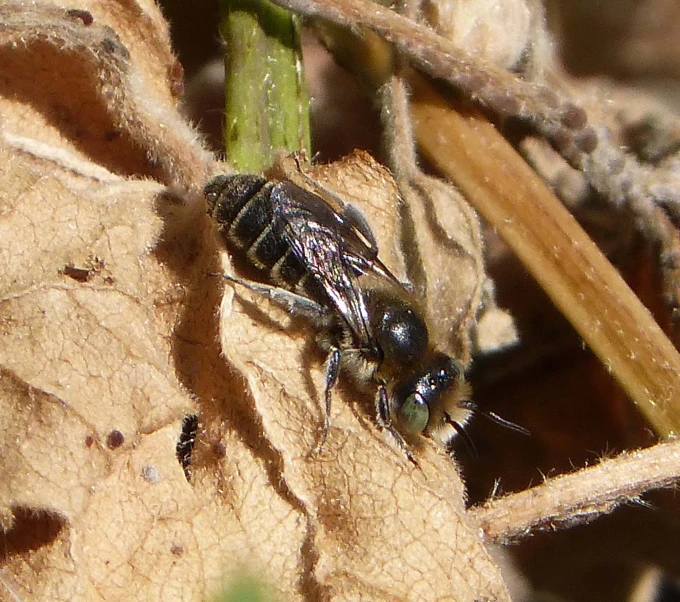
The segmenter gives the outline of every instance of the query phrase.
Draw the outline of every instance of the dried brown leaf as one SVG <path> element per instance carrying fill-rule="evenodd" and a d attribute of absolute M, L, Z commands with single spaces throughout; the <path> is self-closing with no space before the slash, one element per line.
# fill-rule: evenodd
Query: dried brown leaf
<path fill-rule="evenodd" d="M 90 12 L 70 12 L 45 4 L 29 8 L 14 2 L 2 8 L 0 43 L 2 82 L 0 104 L 3 126 L 0 141 L 2 193 L 0 209 L 2 296 L 0 306 L 3 464 L 0 494 L 4 530 L 3 593 L 22 600 L 169 599 L 201 600 L 218 589 L 240 563 L 266 564 L 274 578 L 290 574 L 288 585 L 298 577 L 295 562 L 279 546 L 301 530 L 293 513 L 261 479 L 267 475 L 237 439 L 229 444 L 230 460 L 237 460 L 242 479 L 231 477 L 230 498 L 219 494 L 221 484 L 214 478 L 201 487 L 191 488 L 174 453 L 184 415 L 197 407 L 177 381 L 175 362 L 184 369 L 189 361 L 172 333 L 178 319 L 210 325 L 214 303 L 189 314 L 183 281 L 195 271 L 206 281 L 198 233 L 172 240 L 181 230 L 181 217 L 191 221 L 193 192 L 200 191 L 210 165 L 194 134 L 178 114 L 164 68 L 174 60 L 167 45 L 167 30 L 154 4 L 140 5 L 134 18 L 116 3 L 100 3 Z M 184 194 L 186 208 L 171 203 L 163 183 L 146 179 L 150 174 Z M 249 520 L 253 515 L 274 518 L 264 526 Z M 247 493 L 252 487 L 263 492 L 253 503 Z"/>
<path fill-rule="evenodd" d="M 0 495 L 7 533 L 5 571 L 13 575 L 21 599 L 69 599 L 75 591 L 92 600 L 112 575 L 102 559 L 116 557 L 129 571 L 152 577 L 131 555 L 135 539 L 148 536 L 147 526 L 158 513 L 143 501 L 151 490 L 142 478 L 141 465 L 153 467 L 163 490 L 185 478 L 174 458 L 174 443 L 183 415 L 194 407 L 172 373 L 167 324 L 154 310 L 154 300 L 172 293 L 172 283 L 148 250 L 160 234 L 162 224 L 152 208 L 163 187 L 153 182 L 124 180 L 112 174 L 104 181 L 75 174 L 57 160 L 44 160 L 4 148 L 2 152 L 11 168 L 3 170 L 2 221 L 3 240 L 11 242 L 2 258 L 2 299 L 0 303 L 0 368 L 2 388 L 2 485 Z M 56 523 L 54 536 L 39 546 L 33 541 L 35 525 L 46 515 Z M 28 517 L 12 526 L 11 514 Z M 155 457 L 161 449 L 167 453 L 162 463 Z M 125 591 L 119 584 L 111 591 Z"/>
<path fill-rule="evenodd" d="M 458 46 L 473 55 L 482 56 L 494 63 L 512 69 L 521 62 L 529 44 L 533 18 L 532 9 L 526 1 L 510 0 L 475 0 L 461 3 L 450 0 L 427 0 L 423 5 L 423 11 L 429 23 L 435 30 Z"/>
<path fill-rule="evenodd" d="M 218 169 L 176 109 L 177 67 L 169 47 L 166 27 L 154 3 L 103 1 L 68 10 L 47 2 L 6 2 L 0 9 L 0 228 L 0 412 L 1 416 L 0 515 L 4 534 L 0 597 L 25 600 L 205 599 L 219 591 L 231 576 L 248 569 L 258 574 L 283 599 L 509 600 L 498 570 L 481 543 L 479 529 L 465 517 L 463 484 L 451 459 L 424 445 L 418 470 L 374 427 L 372 402 L 345 391 L 336 395 L 330 437 L 322 455 L 312 454 L 320 426 L 321 363 L 305 325 L 291 337 L 288 316 L 227 286 L 217 321 L 223 282 L 206 274 L 217 271 L 217 248 L 199 194 L 208 174 Z M 397 273 L 394 199 L 376 193 L 376 184 L 393 193 L 395 186 L 384 172 L 379 181 L 347 164 L 343 172 L 370 202 L 368 211 L 389 262 Z M 199 410 L 200 420 L 187 478 L 175 454 L 184 415 Z"/>
<path fill-rule="evenodd" d="M 481 300 L 481 291 L 485 276 L 481 253 L 481 240 L 477 217 L 454 188 L 435 178 L 414 174 L 409 183 L 402 184 L 401 191 L 407 201 L 406 206 L 402 212 L 402 219 L 405 226 L 405 248 L 411 249 L 409 256 L 419 267 L 419 277 L 415 281 L 420 295 L 426 300 L 430 316 L 438 326 L 434 338 L 442 348 L 460 358 L 466 363 L 470 361 L 470 334 L 477 317 Z"/>

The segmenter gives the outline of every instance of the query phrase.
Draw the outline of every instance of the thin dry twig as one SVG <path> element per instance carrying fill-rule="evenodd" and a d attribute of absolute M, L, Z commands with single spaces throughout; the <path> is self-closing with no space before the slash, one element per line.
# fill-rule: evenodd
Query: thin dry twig
<path fill-rule="evenodd" d="M 417 253 L 423 244 L 408 245 L 411 250 L 408 255 L 409 275 L 418 292 L 427 300 L 429 307 L 438 307 L 437 322 L 440 330 L 448 334 L 453 332 L 456 340 L 455 352 L 464 365 L 470 364 L 472 352 L 471 333 L 476 324 L 481 305 L 483 285 L 489 280 L 484 267 L 482 236 L 478 216 L 456 189 L 446 182 L 424 174 L 418 166 L 409 108 L 409 101 L 406 82 L 401 76 L 395 76 L 383 88 L 380 97 L 384 127 L 388 140 L 386 145 L 390 152 L 390 166 L 395 173 L 401 196 L 405 202 L 401 215 L 402 224 L 408 225 L 414 220 L 422 224 L 435 222 L 440 226 L 446 221 L 441 214 L 459 214 L 457 227 L 449 231 L 448 238 L 457 250 L 447 262 L 469 263 L 471 275 L 464 295 L 452 295 L 448 287 L 441 287 L 442 274 L 433 282 L 427 278 L 427 273 L 438 273 L 436 266 L 427 266 L 433 257 Z M 455 272 L 459 289 L 463 283 L 462 271 L 459 267 Z M 423 228 L 427 236 L 433 239 L 437 235 L 430 229 Z M 492 303 L 488 303 L 484 310 L 498 310 Z M 512 328 L 511 338 L 517 334 Z"/>
<path fill-rule="evenodd" d="M 493 297 L 488 295 L 482 304 L 484 291 L 489 289 L 489 278 L 485 270 L 481 229 L 477 214 L 453 186 L 444 181 L 425 174 L 419 167 L 416 144 L 410 112 L 410 103 L 407 77 L 411 69 L 405 57 L 397 55 L 394 59 L 394 73 L 378 92 L 386 148 L 389 154 L 389 165 L 396 178 L 404 204 L 401 213 L 402 227 L 417 221 L 430 224 L 431 229 L 423 228 L 429 237 L 435 238 L 446 231 L 444 214 L 459 214 L 457 225 L 445 235 L 459 254 L 467 258 L 471 268 L 472 277 L 463 297 L 452 295 L 448 287 L 442 287 L 441 278 L 428 282 L 427 273 L 441 274 L 436 261 L 441 260 L 437 255 L 434 265 L 427 266 L 432 260 L 430 254 L 420 254 L 421 244 L 407 244 L 403 246 L 410 249 L 407 259 L 409 276 L 419 294 L 428 301 L 428 306 L 438 308 L 437 321 L 440 330 L 456 339 L 455 352 L 464 365 L 470 364 L 473 345 L 484 340 L 495 349 L 516 341 L 517 335 L 512 318 L 496 306 Z M 413 20 L 418 18 L 420 7 L 419 2 L 411 0 L 401 7 L 401 12 Z M 462 285 L 462 270 L 450 270 L 457 273 Z M 460 263 L 462 258 L 453 256 L 452 261 Z M 474 344 L 471 337 L 476 327 L 477 331 Z M 486 318 L 480 320 L 482 312 Z"/>
<path fill-rule="evenodd" d="M 613 459 L 606 459 L 595 466 L 583 469 L 573 474 L 559 476 L 531 489 L 491 500 L 482 506 L 470 509 L 470 514 L 479 522 L 488 540 L 505 543 L 516 538 L 525 536 L 533 529 L 553 529 L 582 523 L 612 511 L 621 504 L 636 502 L 642 494 L 648 491 L 673 485 L 680 477 L 680 441 L 673 441 L 635 452 L 625 453 Z"/>

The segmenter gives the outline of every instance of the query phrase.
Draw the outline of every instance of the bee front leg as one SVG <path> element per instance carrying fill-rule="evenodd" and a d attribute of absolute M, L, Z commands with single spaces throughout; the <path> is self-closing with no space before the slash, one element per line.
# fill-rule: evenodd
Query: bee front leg
<path fill-rule="evenodd" d="M 325 404 L 324 423 L 322 432 L 319 443 L 316 449 L 317 453 L 321 452 L 326 441 L 330 425 L 331 402 L 332 390 L 338 381 L 341 359 L 341 354 L 340 349 L 336 346 L 332 346 L 330 350 L 325 363 L 326 367 L 325 388 Z"/>
<path fill-rule="evenodd" d="M 378 425 L 390 433 L 407 457 L 410 462 L 416 466 L 420 466 L 412 454 L 407 443 L 403 437 L 394 426 L 391 420 L 389 409 L 389 401 L 386 387 L 383 384 L 379 385 L 378 394 L 376 398 L 376 413 L 378 420 Z"/>

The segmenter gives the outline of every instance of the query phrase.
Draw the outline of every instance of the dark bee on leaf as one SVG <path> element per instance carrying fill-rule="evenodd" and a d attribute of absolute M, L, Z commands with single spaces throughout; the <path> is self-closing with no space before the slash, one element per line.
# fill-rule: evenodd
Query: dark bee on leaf
<path fill-rule="evenodd" d="M 269 180 L 257 175 L 222 175 L 211 180 L 205 188 L 208 209 L 227 248 L 235 259 L 254 268 L 259 282 L 228 278 L 266 296 L 292 313 L 310 321 L 318 332 L 317 342 L 327 353 L 324 425 L 319 448 L 328 433 L 332 389 L 342 371 L 360 386 L 376 389 L 375 403 L 377 424 L 390 432 L 409 458 L 413 459 L 405 440 L 424 435 L 447 447 L 469 417 L 470 409 L 463 400 L 467 392 L 461 364 L 433 346 L 423 312 L 416 299 L 379 259 L 375 239 L 365 219 L 352 205 L 344 204 L 325 190 L 324 198 L 287 180 Z M 315 192 L 323 190 L 312 182 Z"/>

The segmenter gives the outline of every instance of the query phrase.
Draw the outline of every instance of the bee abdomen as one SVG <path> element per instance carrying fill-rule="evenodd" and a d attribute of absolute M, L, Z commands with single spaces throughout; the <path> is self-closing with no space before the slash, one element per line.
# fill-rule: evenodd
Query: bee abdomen
<path fill-rule="evenodd" d="M 210 184 L 206 194 L 211 211 L 211 215 L 218 225 L 218 230 L 229 248 L 248 251 L 261 236 L 266 228 L 271 225 L 273 218 L 273 213 L 269 199 L 272 184 L 258 176 L 237 175 L 223 177 L 221 182 L 215 180 Z"/>
<path fill-rule="evenodd" d="M 268 182 L 263 178 L 255 175 L 224 175 L 216 177 L 206 185 L 204 192 L 208 205 L 208 212 L 216 222 L 221 233 L 226 233 L 243 209 L 259 194 Z"/>
<path fill-rule="evenodd" d="M 233 175 L 229 176 L 218 176 L 207 185 L 205 191 L 209 212 L 215 221 L 227 248 L 234 255 L 245 260 L 263 273 L 266 278 L 278 286 L 289 290 L 302 292 L 306 287 L 308 273 L 302 262 L 294 253 L 290 244 L 283 234 L 280 224 L 274 213 L 271 198 L 272 190 L 276 184 L 256 175 Z"/>

